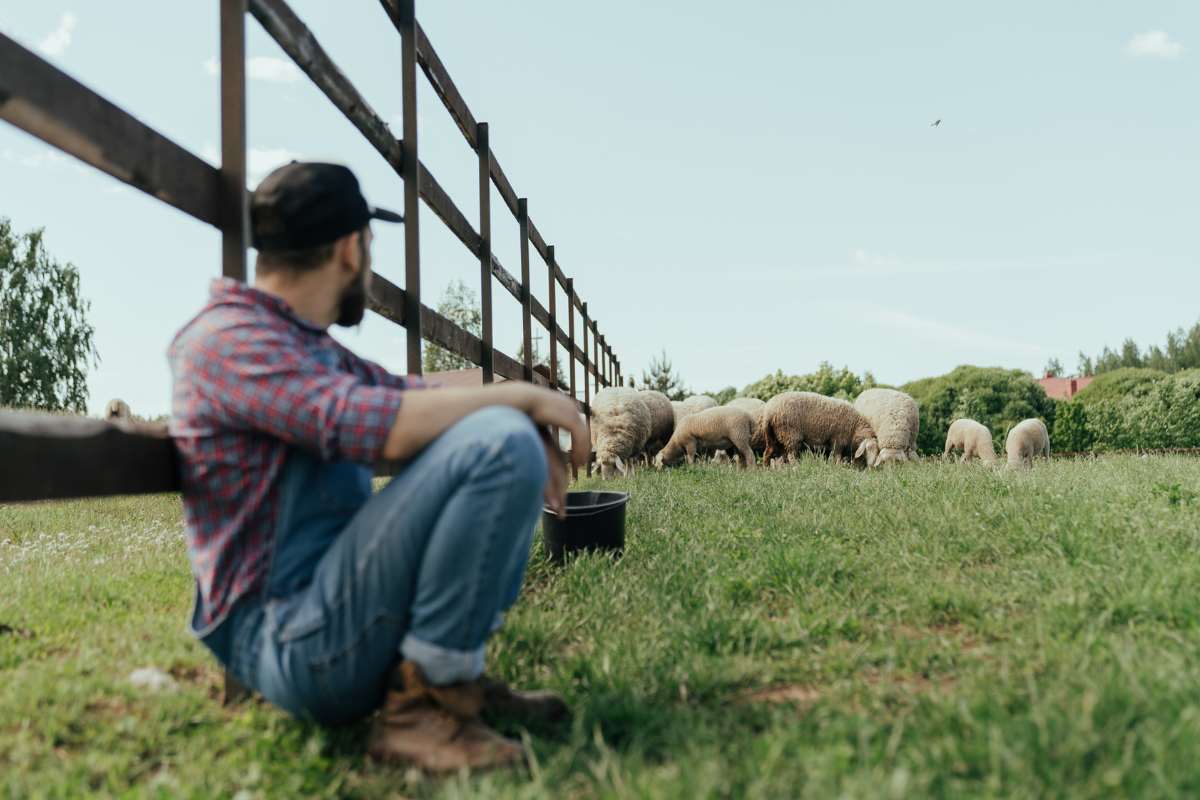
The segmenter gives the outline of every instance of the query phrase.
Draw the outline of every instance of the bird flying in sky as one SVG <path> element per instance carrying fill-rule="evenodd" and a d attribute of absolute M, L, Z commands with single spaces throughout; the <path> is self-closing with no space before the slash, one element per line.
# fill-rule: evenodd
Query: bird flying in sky
<path fill-rule="evenodd" d="M 940 124 L 941 120 L 940 119 L 931 124 L 931 127 L 936 127 Z"/>

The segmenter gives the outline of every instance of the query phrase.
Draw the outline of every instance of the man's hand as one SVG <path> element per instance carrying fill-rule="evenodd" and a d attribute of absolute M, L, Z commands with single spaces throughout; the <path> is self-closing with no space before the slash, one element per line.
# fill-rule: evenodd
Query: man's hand
<path fill-rule="evenodd" d="M 548 428 L 539 427 L 539 431 L 545 447 L 547 459 L 547 480 L 544 489 L 544 498 L 546 505 L 561 520 L 566 519 L 566 494 L 569 483 L 569 472 L 564 455 L 554 435 Z"/>
<path fill-rule="evenodd" d="M 489 406 L 505 405 L 526 413 L 538 427 L 562 428 L 571 434 L 572 442 L 572 463 L 576 468 L 585 467 L 590 451 L 590 432 L 574 400 L 559 392 L 518 381 L 510 381 L 503 384 L 476 388 L 459 388 L 411 390 L 406 393 L 382 453 L 382 459 L 388 461 L 407 461 L 414 457 L 446 429 L 470 413 Z M 551 463 L 551 473 L 557 473 L 562 460 L 557 453 Z M 565 506 L 565 475 L 560 493 L 561 505 Z"/>

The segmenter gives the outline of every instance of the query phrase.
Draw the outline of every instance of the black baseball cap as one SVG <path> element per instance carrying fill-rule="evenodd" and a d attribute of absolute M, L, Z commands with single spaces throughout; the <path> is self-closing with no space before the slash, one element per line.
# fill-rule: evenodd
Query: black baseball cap
<path fill-rule="evenodd" d="M 365 227 L 371 219 L 403 223 L 403 217 L 395 212 L 370 206 L 362 195 L 358 181 L 350 169 L 342 165 L 329 163 L 293 161 L 274 171 L 263 180 L 251 195 L 251 215 L 252 245 L 260 251 L 281 252 L 312 249 L 333 242 L 346 235 Z"/>

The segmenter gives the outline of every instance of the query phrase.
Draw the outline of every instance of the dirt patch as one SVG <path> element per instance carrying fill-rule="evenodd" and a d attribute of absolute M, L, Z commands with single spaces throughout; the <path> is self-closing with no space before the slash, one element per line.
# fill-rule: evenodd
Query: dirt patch
<path fill-rule="evenodd" d="M 782 704 L 811 705 L 821 698 L 821 693 L 814 688 L 796 685 L 784 685 L 759 690 L 737 697 L 737 702 L 782 705 Z"/>
<path fill-rule="evenodd" d="M 2 623 L 0 623 L 0 636 L 9 635 L 19 638 L 28 639 L 34 638 L 37 635 L 25 629 L 13 627 Z"/>

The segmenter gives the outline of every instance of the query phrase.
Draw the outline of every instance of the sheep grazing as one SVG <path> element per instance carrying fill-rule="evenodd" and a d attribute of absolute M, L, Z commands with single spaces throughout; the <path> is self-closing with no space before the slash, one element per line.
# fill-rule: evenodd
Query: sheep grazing
<path fill-rule="evenodd" d="M 591 405 L 590 429 L 596 464 L 600 467 L 602 478 L 609 479 L 614 468 L 627 475 L 629 470 L 624 463 L 643 451 L 651 431 L 651 416 L 649 408 L 636 390 L 624 387 L 606 387 L 596 394 Z"/>
<path fill-rule="evenodd" d="M 649 409 L 651 418 L 650 433 L 643 451 L 646 459 L 645 463 L 649 465 L 654 457 L 670 440 L 675 428 L 675 415 L 672 403 L 665 394 L 652 390 L 643 390 L 638 393 Z"/>
<path fill-rule="evenodd" d="M 891 389 L 873 388 L 861 393 L 855 401 L 854 406 L 869 422 L 876 434 L 879 448 L 879 454 L 872 467 L 891 461 L 900 462 L 918 458 L 915 446 L 919 429 L 919 411 L 915 400 L 906 393 Z"/>
<path fill-rule="evenodd" d="M 1040 420 L 1032 417 L 1023 421 L 1012 428 L 1007 436 L 1005 448 L 1007 455 L 1007 469 L 1023 469 L 1027 463 L 1032 468 L 1036 457 L 1044 456 L 1047 464 L 1049 463 L 1050 450 L 1047 426 Z"/>
<path fill-rule="evenodd" d="M 767 403 L 757 398 L 746 397 L 730 400 L 726 405 L 732 407 L 739 407 L 750 413 L 754 424 L 754 428 L 751 438 L 751 446 L 755 453 L 760 455 L 765 452 L 766 447 L 765 436 L 765 430 L 763 426 L 763 413 Z"/>
<path fill-rule="evenodd" d="M 966 465 L 973 463 L 973 457 L 979 457 L 986 468 L 995 466 L 1000 462 L 994 450 L 992 434 L 987 427 L 974 420 L 968 419 L 959 419 L 952 423 L 948 432 L 943 458 L 949 455 L 953 449 L 957 449 L 963 454 L 959 464 Z"/>
<path fill-rule="evenodd" d="M 130 407 L 126 402 L 119 398 L 114 398 L 105 405 L 104 418 L 107 420 L 128 420 L 132 418 Z"/>
<path fill-rule="evenodd" d="M 804 449 L 827 456 L 832 454 L 835 464 L 847 459 L 857 466 L 872 466 L 878 457 L 878 443 L 875 433 L 867 419 L 849 402 L 809 392 L 784 392 L 774 397 L 767 403 L 763 412 L 765 445 L 764 462 L 769 464 L 777 456 L 787 455 L 790 461 L 796 459 Z"/>
<path fill-rule="evenodd" d="M 678 462 L 686 455 L 688 464 L 694 464 L 698 451 L 722 449 L 738 452 L 742 468 L 755 468 L 756 460 L 750 444 L 753 421 L 750 414 L 741 408 L 726 406 L 712 408 L 687 416 L 681 420 L 669 442 L 658 454 L 654 463 L 659 470 Z"/>
<path fill-rule="evenodd" d="M 683 401 L 683 408 L 687 414 L 694 414 L 715 407 L 719 405 L 718 401 L 713 397 L 706 395 L 691 395 Z"/>

